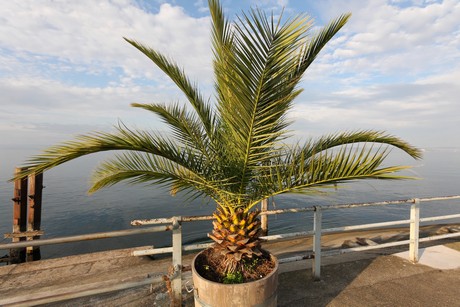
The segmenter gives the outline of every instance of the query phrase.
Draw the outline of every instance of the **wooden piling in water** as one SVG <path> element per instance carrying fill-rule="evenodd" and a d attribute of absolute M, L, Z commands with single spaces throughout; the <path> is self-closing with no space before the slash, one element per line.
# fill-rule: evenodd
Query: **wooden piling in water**
<path fill-rule="evenodd" d="M 43 178 L 43 173 L 30 175 L 28 179 L 29 179 L 28 212 L 28 216 L 27 231 L 39 231 L 41 226 L 42 200 Z M 41 260 L 40 247 L 28 247 L 26 252 L 27 256 L 27 261 Z M 30 236 L 26 239 L 31 240 L 39 239 L 41 236 L 36 236 L 30 237 Z"/>
<path fill-rule="evenodd" d="M 13 200 L 13 225 L 12 230 L 13 234 L 22 232 L 27 230 L 27 198 L 28 178 L 23 178 L 14 181 L 14 188 L 12 202 Z M 10 262 L 13 263 L 25 262 L 26 248 L 17 248 L 19 249 L 10 250 Z M 17 242 L 27 239 L 25 238 L 18 238 L 13 237 L 11 242 Z M 20 168 L 15 168 L 15 175 L 21 172 L 23 170 Z"/>
<path fill-rule="evenodd" d="M 13 202 L 13 227 L 11 234 L 5 234 L 5 237 L 11 237 L 13 242 L 38 239 L 37 233 L 40 233 L 41 221 L 42 200 L 43 178 L 43 174 L 34 174 L 27 177 L 20 179 L 14 181 Z M 26 248 L 19 248 L 10 250 L 10 263 L 19 263 L 27 261 L 39 260 L 41 258 L 39 247 L 28 247 Z M 20 168 L 15 168 L 15 175 L 19 174 L 24 169 Z"/>

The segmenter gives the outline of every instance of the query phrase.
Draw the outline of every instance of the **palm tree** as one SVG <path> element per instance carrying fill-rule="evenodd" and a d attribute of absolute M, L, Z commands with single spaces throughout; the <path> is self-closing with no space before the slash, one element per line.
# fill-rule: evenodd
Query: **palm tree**
<path fill-rule="evenodd" d="M 406 166 L 384 166 L 383 162 L 393 147 L 399 148 L 414 158 L 422 157 L 419 150 L 398 138 L 379 131 L 358 131 L 332 134 L 300 144 L 290 145 L 286 140 L 289 136 L 287 112 L 291 109 L 294 100 L 302 91 L 298 86 L 304 73 L 324 46 L 346 23 L 351 14 L 340 16 L 318 31 L 312 34 L 312 21 L 307 15 L 299 15 L 282 22 L 255 8 L 232 23 L 227 20 L 218 0 L 209 0 L 212 23 L 213 66 L 215 77 L 215 96 L 213 101 L 204 98 L 195 84 L 189 80 L 182 69 L 166 56 L 134 40 L 125 39 L 153 61 L 185 94 L 191 108 L 178 104 L 132 104 L 132 106 L 150 111 L 160 117 L 172 130 L 169 135 L 129 128 L 123 124 L 118 125 L 115 132 L 96 132 L 79 136 L 74 140 L 57 145 L 30 159 L 26 165 L 27 169 L 17 177 L 23 177 L 31 173 L 39 173 L 66 162 L 90 154 L 105 151 L 121 151 L 114 158 L 102 163 L 94 172 L 90 192 L 124 181 L 132 183 L 152 183 L 167 185 L 173 195 L 180 191 L 189 193 L 190 198 L 207 197 L 216 203 L 214 228 L 208 236 L 215 241 L 213 251 L 223 256 L 223 274 L 241 271 L 245 260 L 261 256 L 259 212 L 253 208 L 262 200 L 284 193 L 306 192 L 347 181 L 362 179 L 396 179 L 409 178 L 394 173 L 407 168 Z"/>

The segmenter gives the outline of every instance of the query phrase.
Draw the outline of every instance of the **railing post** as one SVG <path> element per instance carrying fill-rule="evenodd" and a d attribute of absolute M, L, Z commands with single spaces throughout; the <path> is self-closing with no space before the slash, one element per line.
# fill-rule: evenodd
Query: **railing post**
<path fill-rule="evenodd" d="M 173 297 L 173 306 L 182 306 L 182 230 L 181 225 L 182 217 L 173 217 L 172 243 L 173 250 L 172 259 L 173 270 L 178 272 L 174 274 L 171 281 L 171 285 Z"/>
<path fill-rule="evenodd" d="M 314 229 L 313 248 L 314 256 L 313 260 L 312 269 L 313 278 L 316 282 L 320 280 L 321 262 L 321 242 L 322 220 L 322 212 L 320 206 L 315 206 L 314 217 Z"/>
<path fill-rule="evenodd" d="M 261 215 L 261 222 L 262 236 L 267 236 L 268 234 L 268 217 L 265 213 L 264 215 Z M 261 212 L 266 212 L 268 209 L 268 199 L 265 199 L 261 201 Z"/>
<path fill-rule="evenodd" d="M 410 233 L 409 256 L 409 260 L 414 263 L 418 263 L 419 243 L 419 233 L 420 211 L 420 199 L 414 199 L 414 203 L 411 205 L 410 216 Z"/>
<path fill-rule="evenodd" d="M 14 181 L 13 209 L 13 234 L 18 234 L 27 230 L 27 200 L 28 178 L 26 177 Z M 10 250 L 10 263 L 18 263 L 25 262 L 26 252 L 26 248 L 16 249 Z M 27 238 L 13 238 L 11 242 L 17 242 L 25 240 Z M 15 176 L 19 173 L 24 169 L 21 168 L 15 168 Z"/>

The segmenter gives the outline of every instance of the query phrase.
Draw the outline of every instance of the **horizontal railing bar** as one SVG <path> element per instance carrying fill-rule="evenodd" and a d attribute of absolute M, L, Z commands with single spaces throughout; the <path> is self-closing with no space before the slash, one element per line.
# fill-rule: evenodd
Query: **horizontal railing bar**
<path fill-rule="evenodd" d="M 322 210 L 335 209 L 353 208 L 357 207 L 378 206 L 391 205 L 411 203 L 415 203 L 415 199 L 409 199 L 405 200 L 383 201 L 380 202 L 366 203 L 339 204 L 331 205 L 315 206 L 317 207 L 321 207 Z M 289 213 L 315 211 L 315 207 L 292 208 L 288 209 L 270 210 L 259 213 L 262 215 L 267 215 Z M 460 194 L 455 196 L 436 197 L 426 198 L 420 198 L 419 201 L 424 202 L 440 200 L 460 199 Z"/>
<path fill-rule="evenodd" d="M 165 273 L 163 274 L 156 274 L 156 276 L 146 278 L 139 281 L 129 282 L 105 286 L 100 283 L 79 286 L 67 292 L 63 291 L 63 289 L 52 290 L 44 292 L 29 294 L 22 294 L 19 296 L 4 299 L 0 299 L 0 305 L 17 305 L 21 306 L 38 305 L 79 298 L 94 295 L 117 291 L 125 290 L 138 287 L 160 283 L 163 281 L 163 276 L 168 275 Z M 171 278 L 172 278 L 178 274 L 176 271 Z"/>
<path fill-rule="evenodd" d="M 210 220 L 214 220 L 215 218 L 213 216 L 207 215 L 203 215 L 201 216 L 188 216 L 182 217 L 182 222 L 202 221 Z"/>
<path fill-rule="evenodd" d="M 173 252 L 173 248 L 171 247 L 165 247 L 163 248 L 152 248 L 144 250 L 137 250 L 132 252 L 131 255 L 136 256 L 143 256 L 160 254 L 171 253 Z"/>
<path fill-rule="evenodd" d="M 134 220 L 129 223 L 133 226 L 147 225 L 150 224 L 170 224 L 173 222 L 173 218 L 155 218 L 153 219 Z"/>
<path fill-rule="evenodd" d="M 174 228 L 171 224 L 166 226 L 157 226 L 153 227 L 123 230 L 96 233 L 56 238 L 35 240 L 31 241 L 23 241 L 14 243 L 0 244 L 0 249 L 13 249 L 27 247 L 39 246 L 56 244 L 67 243 L 90 240 L 103 239 L 124 236 L 135 235 L 140 234 L 157 232 L 170 231 Z"/>
<path fill-rule="evenodd" d="M 292 262 L 305 260 L 313 258 L 313 254 L 311 253 L 307 254 L 300 255 L 284 258 L 277 259 L 280 264 L 285 263 L 287 263 Z"/>
<path fill-rule="evenodd" d="M 410 243 L 410 240 L 404 240 L 400 241 L 392 242 L 387 243 L 357 247 L 342 249 L 335 249 L 324 251 L 322 252 L 324 256 L 330 256 L 352 252 L 356 252 L 376 249 L 406 245 Z M 453 233 L 422 238 L 419 239 L 419 242 L 425 242 L 456 237 L 460 237 L 460 232 L 458 233 Z M 312 258 L 312 254 L 307 254 L 285 258 L 279 259 L 279 263 L 286 263 L 290 262 L 299 261 Z"/>
<path fill-rule="evenodd" d="M 436 240 L 450 238 L 460 236 L 460 232 L 456 233 L 452 233 L 440 235 L 433 236 L 429 237 L 421 238 L 420 237 L 419 242 L 424 242 Z"/>
<path fill-rule="evenodd" d="M 174 248 L 170 247 L 166 247 L 162 248 L 152 248 L 144 250 L 137 250 L 130 253 L 134 256 L 142 256 L 159 254 L 168 253 L 172 253 Z M 205 249 L 206 248 L 210 247 L 215 243 L 199 243 L 201 244 L 196 244 L 184 245 L 182 248 L 183 251 L 189 251 Z"/>
<path fill-rule="evenodd" d="M 399 241 L 367 246 L 356 247 L 343 249 L 323 251 L 324 256 L 329 256 L 333 255 L 342 254 L 350 252 L 355 252 L 369 250 L 396 246 L 409 244 L 411 240 L 403 240 Z M 419 239 L 419 242 L 425 242 L 437 240 L 450 238 L 460 236 L 460 233 L 452 233 L 448 234 L 433 236 L 422 238 Z"/>
<path fill-rule="evenodd" d="M 410 240 L 401 240 L 403 241 L 399 241 L 386 243 L 374 245 L 370 245 L 350 248 L 333 250 L 323 251 L 323 255 L 326 256 L 349 253 L 350 252 L 355 252 L 368 250 L 384 248 L 388 247 L 392 247 L 401 245 L 405 245 L 410 243 Z"/>
<path fill-rule="evenodd" d="M 260 215 L 271 215 L 287 213 L 310 212 L 316 211 L 314 207 L 305 207 L 303 208 L 293 208 L 283 209 L 271 210 L 260 212 Z M 157 218 L 153 219 L 149 219 L 135 220 L 131 221 L 131 225 L 134 226 L 146 225 L 157 224 L 171 223 L 172 218 Z M 188 222 L 199 221 L 214 220 L 215 218 L 211 215 L 202 215 L 200 216 L 186 216 L 181 218 L 181 222 Z"/>
<path fill-rule="evenodd" d="M 215 243 L 211 242 L 213 243 L 205 243 L 189 245 L 185 245 L 183 248 L 183 251 L 189 251 L 205 249 L 210 247 Z"/>
<path fill-rule="evenodd" d="M 129 223 L 133 226 L 150 225 L 155 224 L 159 224 L 172 223 L 173 219 L 174 218 L 156 218 L 154 219 L 150 219 L 134 220 Z M 203 215 L 199 216 L 189 216 L 181 217 L 180 221 L 182 222 L 203 221 L 216 219 L 212 216 L 208 215 Z"/>
<path fill-rule="evenodd" d="M 376 223 L 366 224 L 347 226 L 330 228 L 322 230 L 322 233 L 328 233 L 342 231 L 347 231 L 363 229 L 377 228 L 396 225 L 406 224 L 410 223 L 410 220 L 400 220 L 398 221 L 386 222 Z"/>
<path fill-rule="evenodd" d="M 262 212 L 260 212 L 260 215 L 271 215 L 289 213 L 310 212 L 314 212 L 315 211 L 315 207 L 303 207 L 301 208 L 291 208 L 283 209 L 269 210 Z"/>
<path fill-rule="evenodd" d="M 420 218 L 420 222 L 434 221 L 447 219 L 460 218 L 460 214 L 454 214 L 452 215 L 436 216 L 434 217 Z"/>
<path fill-rule="evenodd" d="M 363 203 L 341 204 L 330 205 L 316 206 L 317 207 L 321 207 L 322 210 L 339 209 L 362 207 L 375 206 L 394 205 L 401 204 L 414 203 L 416 199 L 408 199 L 406 200 L 382 201 L 383 202 Z M 307 212 L 311 212 L 315 211 L 315 206 L 310 207 L 294 208 L 272 210 L 268 210 L 260 213 L 260 215 L 270 215 L 290 213 Z M 144 225 L 158 224 L 171 223 L 172 218 L 158 218 L 154 219 L 150 219 L 136 220 L 131 221 L 131 225 L 135 226 Z M 201 216 L 188 216 L 182 217 L 181 221 L 185 222 L 212 220 L 215 218 L 210 215 L 203 215 Z M 456 199 L 460 199 L 460 195 L 453 196 L 435 197 L 425 198 L 421 198 L 417 199 L 421 202 Z"/>
<path fill-rule="evenodd" d="M 327 205 L 321 206 L 322 211 L 323 210 L 333 209 L 352 208 L 356 207 L 377 206 L 392 205 L 409 203 L 413 203 L 415 202 L 415 198 L 413 199 L 401 200 L 387 201 L 368 203 L 359 203 L 345 204 Z M 435 197 L 421 198 L 416 198 L 421 202 L 426 202 L 442 200 L 460 199 L 460 195 L 454 195 L 452 196 Z"/>
<path fill-rule="evenodd" d="M 414 203 L 416 199 L 409 199 L 405 200 L 383 201 L 380 202 L 366 203 L 339 204 L 331 205 L 316 206 L 317 207 L 321 207 L 322 210 L 334 209 L 349 208 L 360 207 L 375 206 L 394 205 L 399 204 Z M 286 209 L 270 210 L 259 213 L 262 215 L 266 215 L 286 213 L 306 212 L 311 211 L 315 211 L 315 206 L 312 207 L 294 208 Z M 441 200 L 460 199 L 460 195 L 453 196 L 438 197 L 424 198 L 417 199 L 421 202 L 425 202 Z"/>
<path fill-rule="evenodd" d="M 367 224 L 363 225 L 349 226 L 333 228 L 323 229 L 321 233 L 328 233 L 345 230 L 353 230 L 363 228 L 377 228 L 380 226 L 389 226 L 386 224 L 392 224 L 394 225 L 410 223 L 410 220 L 399 220 L 401 221 Z M 408 244 L 410 240 L 403 240 L 405 241 L 400 241 L 368 246 L 357 247 L 344 249 L 342 250 L 347 250 L 341 253 L 382 248 Z M 314 230 L 310 231 L 289 233 L 260 237 L 260 239 L 268 241 L 305 236 L 314 235 Z M 172 253 L 172 247 L 167 247 L 163 248 L 153 248 L 145 250 L 137 250 L 132 252 L 132 256 L 141 256 L 168 253 Z M 190 251 L 204 249 L 212 246 L 215 243 L 211 242 L 212 243 L 204 243 L 188 245 L 184 245 L 182 251 Z M 460 236 L 460 232 L 451 234 L 436 236 L 425 238 L 418 240 L 421 242 L 458 236 Z M 307 259 L 307 258 L 298 259 L 298 260 Z M 285 263 L 290 261 L 284 260 Z M 333 252 L 333 254 L 337 254 L 337 252 Z M 292 258 L 298 258 L 298 256 Z"/>
<path fill-rule="evenodd" d="M 436 201 L 441 200 L 447 200 L 456 199 L 460 199 L 460 195 L 454 195 L 450 196 L 443 196 L 437 197 L 423 198 L 419 198 L 420 202 Z"/>
<path fill-rule="evenodd" d="M 315 231 L 308 231 L 306 232 L 299 232 L 282 234 L 267 236 L 260 237 L 260 239 L 268 241 L 283 239 L 294 237 L 313 235 Z M 166 253 L 172 253 L 172 247 L 166 247 L 164 248 L 152 248 L 144 250 L 137 250 L 132 252 L 132 256 L 139 256 L 152 255 Z M 190 251 L 204 249 L 210 247 L 215 243 L 212 242 L 210 243 L 203 243 L 187 245 L 184 245 L 182 249 L 184 251 Z"/>
<path fill-rule="evenodd" d="M 308 212 L 309 211 L 313 212 L 316 209 L 313 207 L 306 207 L 304 208 L 295 208 L 285 209 L 271 210 L 260 212 L 260 215 L 272 215 L 286 213 Z M 154 219 L 150 219 L 136 220 L 131 221 L 131 225 L 134 226 L 146 225 L 157 224 L 171 223 L 172 218 L 158 218 Z M 182 217 L 181 222 L 190 222 L 199 221 L 214 220 L 215 218 L 210 215 L 202 215 L 200 216 L 188 216 Z"/>
<path fill-rule="evenodd" d="M 134 256 L 142 256 L 160 254 L 168 253 L 172 253 L 174 248 L 170 247 L 166 247 L 162 248 L 152 248 L 144 250 L 137 250 L 130 253 Z M 182 248 L 183 251 L 189 251 L 205 249 L 206 248 L 210 247 L 215 243 L 202 243 L 198 244 L 184 245 Z"/>
<path fill-rule="evenodd" d="M 325 210 L 338 209 L 344 209 L 362 207 L 376 206 L 395 205 L 400 204 L 413 203 L 414 201 L 413 199 L 409 199 L 407 200 L 403 200 L 387 201 L 368 203 L 360 203 L 342 204 L 328 205 L 320 206 L 323 211 Z"/>
<path fill-rule="evenodd" d="M 303 232 L 298 232 L 281 234 L 266 236 L 259 237 L 261 238 L 259 239 L 270 241 L 274 240 L 283 239 L 287 238 L 304 236 L 313 235 L 314 233 L 314 231 L 305 231 Z"/>

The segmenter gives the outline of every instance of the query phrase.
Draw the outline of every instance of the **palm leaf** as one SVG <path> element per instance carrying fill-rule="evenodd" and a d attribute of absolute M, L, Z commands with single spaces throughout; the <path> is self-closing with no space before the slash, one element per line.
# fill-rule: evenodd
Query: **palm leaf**
<path fill-rule="evenodd" d="M 184 164 L 181 153 L 181 149 L 172 141 L 161 135 L 145 131 L 137 130 L 132 130 L 120 123 L 116 128 L 116 133 L 98 132 L 77 136 L 75 140 L 62 143 L 49 148 L 42 153 L 29 159 L 24 165 L 24 171 L 16 175 L 15 179 L 20 178 L 35 173 L 40 173 L 57 166 L 80 157 L 95 153 L 107 151 L 117 151 L 126 150 L 144 152 L 163 157 L 179 164 Z"/>
<path fill-rule="evenodd" d="M 412 177 L 396 174 L 411 167 L 405 166 L 383 166 L 384 161 L 393 148 L 398 148 L 406 152 L 415 158 L 421 158 L 421 152 L 400 139 L 382 132 L 372 131 L 357 131 L 323 137 L 316 141 L 307 142 L 304 146 L 295 146 L 291 148 L 284 147 L 270 165 L 260 169 L 258 177 L 258 182 L 254 184 L 251 203 L 248 207 L 252 207 L 261 200 L 269 197 L 285 193 L 300 192 L 320 187 L 335 185 L 347 181 L 367 179 L 415 179 Z"/>
<path fill-rule="evenodd" d="M 195 84 L 191 83 L 185 74 L 183 70 L 178 67 L 172 60 L 170 60 L 165 56 L 151 48 L 146 46 L 141 43 L 131 39 L 125 38 L 125 40 L 140 51 L 156 64 L 156 66 L 162 70 L 182 91 L 199 116 L 209 136 L 213 136 L 215 121 L 216 119 L 213 114 L 210 105 L 206 103 L 202 96 L 199 92 Z"/>
<path fill-rule="evenodd" d="M 308 18 L 301 16 L 291 20 L 280 26 L 274 26 L 261 11 L 252 11 L 251 15 L 247 16 L 236 25 L 232 48 L 222 50 L 220 61 L 227 69 L 221 73 L 218 88 L 221 89 L 218 104 L 219 116 L 222 120 L 224 145 L 234 147 L 234 155 L 240 159 L 232 162 L 237 164 L 241 174 L 236 178 L 240 184 L 239 192 L 243 194 L 245 187 L 250 179 L 254 168 L 270 160 L 269 154 L 276 142 L 286 134 L 287 121 L 285 115 L 289 109 L 292 101 L 299 93 L 295 88 L 296 83 L 290 78 L 297 67 L 297 58 L 296 53 L 309 26 Z"/>
<path fill-rule="evenodd" d="M 337 33 L 347 22 L 350 17 L 351 17 L 351 13 L 341 15 L 334 19 L 330 22 L 324 27 L 319 30 L 312 38 L 308 39 L 299 58 L 300 62 L 298 68 L 296 72 L 295 77 L 301 77 L 317 56 L 322 49 Z"/>
<path fill-rule="evenodd" d="M 187 112 L 187 109 L 176 104 L 171 105 L 151 104 L 143 104 L 133 103 L 132 106 L 144 109 L 152 112 L 158 115 L 164 122 L 168 124 L 175 139 L 181 142 L 185 146 L 189 148 L 193 148 L 198 151 L 198 153 L 206 156 L 210 159 L 213 154 L 212 151 L 213 145 L 209 140 L 201 121 L 198 120 L 194 115 Z"/>
<path fill-rule="evenodd" d="M 201 165 L 201 161 L 197 161 L 194 156 L 187 152 L 182 153 L 182 163 L 180 164 L 156 155 L 134 152 L 126 152 L 115 156 L 115 158 L 101 163 L 93 174 L 92 181 L 91 193 L 105 187 L 111 186 L 119 182 L 124 181 L 134 184 L 144 183 L 164 185 L 172 188 L 172 194 L 183 191 L 192 192 L 192 199 L 205 195 L 217 200 L 224 197 L 225 190 L 221 189 L 226 185 L 226 182 L 221 180 L 214 180 L 210 174 L 200 173 L 201 170 L 209 170 Z M 187 167 L 183 167 L 184 163 Z"/>

